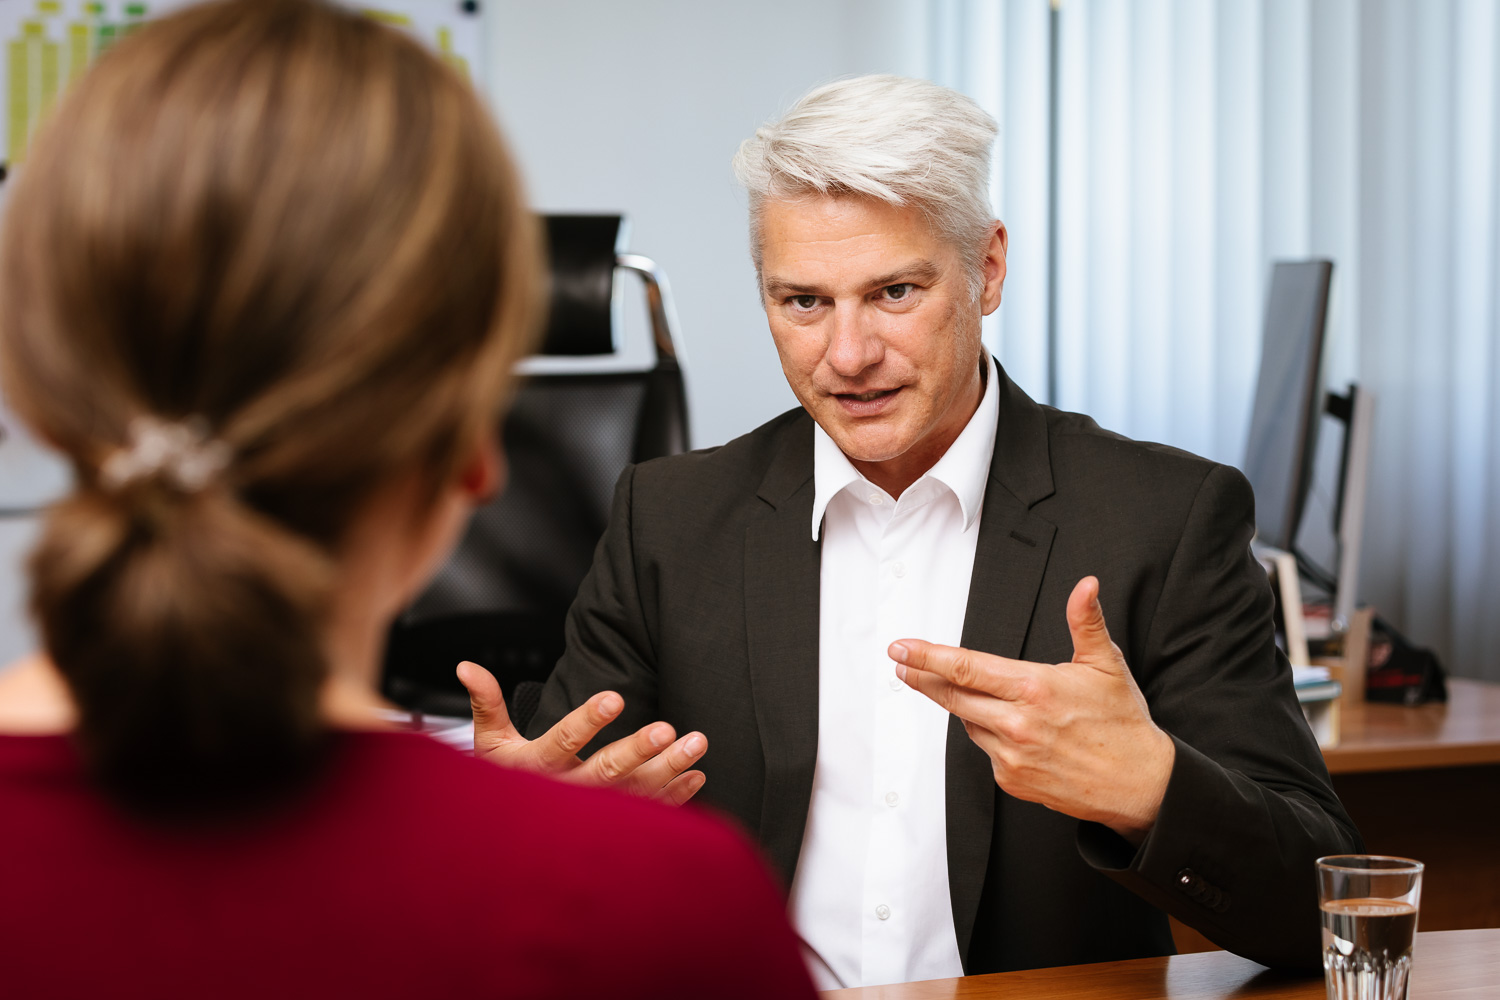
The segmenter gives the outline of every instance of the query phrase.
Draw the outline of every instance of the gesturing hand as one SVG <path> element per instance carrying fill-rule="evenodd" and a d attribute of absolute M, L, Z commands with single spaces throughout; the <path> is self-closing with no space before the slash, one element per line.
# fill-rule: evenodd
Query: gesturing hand
<path fill-rule="evenodd" d="M 674 805 L 688 801 L 706 781 L 703 772 L 687 769 L 706 753 L 707 739 L 696 731 L 674 742 L 674 728 L 665 722 L 654 723 L 597 751 L 585 762 L 576 753 L 624 709 L 623 698 L 611 691 L 599 692 L 534 741 L 527 741 L 511 723 L 498 682 L 487 670 L 467 660 L 457 667 L 458 677 L 469 692 L 475 725 L 475 755 L 505 766 L 547 774 L 564 780 L 591 785 L 610 785 Z"/>
<path fill-rule="evenodd" d="M 1110 638 L 1098 598 L 1098 579 L 1087 576 L 1076 585 L 1067 603 L 1067 619 L 1074 646 L 1072 662 L 1060 664 L 1033 663 L 911 639 L 901 639 L 889 646 L 898 677 L 963 721 L 970 738 L 990 756 L 995 781 L 1005 792 L 1081 819 L 1102 822 L 1138 846 L 1155 821 L 1176 754 L 1172 739 L 1153 724 L 1145 701 L 1118 648 Z"/>

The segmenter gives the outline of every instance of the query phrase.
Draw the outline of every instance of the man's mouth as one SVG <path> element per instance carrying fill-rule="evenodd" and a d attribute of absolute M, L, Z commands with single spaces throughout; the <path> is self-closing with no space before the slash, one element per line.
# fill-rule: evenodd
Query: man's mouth
<path fill-rule="evenodd" d="M 875 417 L 885 413 L 895 405 L 895 400 L 902 390 L 901 386 L 889 389 L 879 389 L 856 393 L 837 393 L 833 394 L 843 412 L 853 418 Z"/>

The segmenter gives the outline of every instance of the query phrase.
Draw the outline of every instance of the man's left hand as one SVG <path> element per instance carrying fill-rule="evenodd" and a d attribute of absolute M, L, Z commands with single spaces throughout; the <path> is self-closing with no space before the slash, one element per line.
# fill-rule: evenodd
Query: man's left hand
<path fill-rule="evenodd" d="M 458 665 L 458 677 L 469 692 L 474 719 L 475 756 L 501 765 L 546 774 L 564 781 L 597 786 L 610 786 L 677 806 L 689 800 L 706 781 L 702 771 L 688 770 L 707 752 L 707 739 L 697 731 L 675 740 L 675 730 L 666 722 L 657 722 L 599 749 L 585 761 L 576 754 L 624 710 L 623 698 L 611 691 L 597 693 L 535 740 L 526 740 L 511 722 L 499 684 L 488 670 L 468 660 Z"/>
<path fill-rule="evenodd" d="M 898 677 L 963 721 L 970 738 L 989 755 L 996 782 L 1007 793 L 1075 817 L 1104 824 L 1138 846 L 1154 824 L 1175 759 L 1174 741 L 1152 722 L 1146 703 L 1119 649 L 1110 638 L 1098 598 L 1098 579 L 1087 576 L 1075 586 L 1066 609 L 1074 647 L 1072 662 L 1057 664 L 1032 663 L 913 639 L 900 639 L 889 647 Z"/>

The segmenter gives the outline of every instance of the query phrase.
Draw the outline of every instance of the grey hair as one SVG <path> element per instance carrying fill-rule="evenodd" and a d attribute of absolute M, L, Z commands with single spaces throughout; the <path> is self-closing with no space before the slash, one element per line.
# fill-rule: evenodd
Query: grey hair
<path fill-rule="evenodd" d="M 758 278 L 762 269 L 761 215 L 764 202 L 813 194 L 866 196 L 896 206 L 916 205 L 941 237 L 961 253 L 973 298 L 977 298 L 983 283 L 982 263 L 994 221 L 988 194 L 991 149 L 998 130 L 995 120 L 966 95 L 928 81 L 889 75 L 869 75 L 838 80 L 810 91 L 779 119 L 768 122 L 742 143 L 733 160 L 734 173 L 749 195 L 752 255 Z"/>

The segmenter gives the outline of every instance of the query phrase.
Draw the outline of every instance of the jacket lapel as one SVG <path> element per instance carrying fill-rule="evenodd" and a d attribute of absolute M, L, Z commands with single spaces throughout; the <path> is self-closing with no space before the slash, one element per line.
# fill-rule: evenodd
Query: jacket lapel
<path fill-rule="evenodd" d="M 966 648 L 1017 658 L 1021 653 L 1055 534 L 1055 526 L 1029 509 L 1053 492 L 1045 412 L 1008 379 L 1000 370 L 1000 413 L 994 452 L 983 507 L 961 643 Z M 959 951 L 967 969 L 969 949 L 990 856 L 997 790 L 988 756 L 968 738 L 960 719 L 952 717 L 949 724 L 946 759 L 946 823 L 950 893 Z"/>
<path fill-rule="evenodd" d="M 810 536 L 814 492 L 811 418 L 791 422 L 776 445 L 775 456 L 757 493 L 762 508 L 752 517 L 745 531 L 745 616 L 754 711 L 764 755 L 765 777 L 759 832 L 760 844 L 789 887 L 799 855 L 809 809 L 817 752 L 820 547 Z"/>

